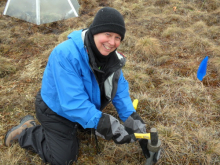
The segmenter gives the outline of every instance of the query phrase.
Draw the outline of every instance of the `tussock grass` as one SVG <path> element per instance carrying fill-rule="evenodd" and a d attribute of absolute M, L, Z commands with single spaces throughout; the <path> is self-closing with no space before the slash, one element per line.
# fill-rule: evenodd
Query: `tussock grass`
<path fill-rule="evenodd" d="M 203 21 L 199 21 L 197 22 L 191 26 L 191 27 L 195 33 L 200 34 L 207 34 L 207 29 L 208 31 L 207 27 L 208 28 L 205 22 Z"/>
<path fill-rule="evenodd" d="M 2 78 L 9 74 L 15 73 L 16 71 L 16 65 L 15 67 L 11 59 L 6 58 L 2 56 L 0 56 L 0 78 Z"/>
<path fill-rule="evenodd" d="M 220 39 L 219 35 L 220 37 L 219 26 L 211 26 L 208 30 L 207 35 L 210 39 L 214 39 L 215 40 L 219 43 L 220 40 L 219 37 Z"/>
<path fill-rule="evenodd" d="M 144 5 L 145 9 L 144 8 L 145 12 L 141 14 L 145 14 L 146 17 L 152 16 L 157 14 L 160 13 L 162 12 L 160 11 L 162 11 L 160 7 L 152 5 L 150 6 L 145 6 Z"/>
<path fill-rule="evenodd" d="M 214 45 L 209 39 L 196 36 L 193 38 L 189 38 L 185 44 L 184 49 L 185 49 L 193 54 L 195 54 L 196 53 L 201 54 L 207 50 L 212 46 L 214 46 Z"/>
<path fill-rule="evenodd" d="M 121 43 L 120 48 L 119 46 L 118 51 L 124 53 L 122 52 L 126 52 L 131 51 L 129 50 L 135 47 L 136 39 L 136 37 L 131 34 L 133 33 L 127 32 L 125 36 L 125 37 L 129 39 L 127 40 L 123 40 Z M 125 54 L 126 57 L 128 57 L 130 56 Z"/>
<path fill-rule="evenodd" d="M 215 70 L 218 74 L 219 76 L 220 70 L 220 58 L 218 57 L 215 58 L 210 60 L 210 61 L 212 65 L 213 66 L 211 66 L 214 72 Z"/>
<path fill-rule="evenodd" d="M 169 27 L 163 31 L 162 36 L 162 37 L 169 38 L 173 40 L 180 40 L 184 38 L 185 35 L 186 37 L 188 33 L 188 35 L 192 33 L 188 30 L 186 30 L 180 27 L 172 26 L 174 27 Z"/>
<path fill-rule="evenodd" d="M 156 59 L 156 65 L 158 66 L 163 65 L 170 61 L 171 60 L 173 59 L 169 56 L 167 55 L 163 55 L 165 56 L 162 56 Z"/>
<path fill-rule="evenodd" d="M 0 164 L 44 164 L 38 155 L 20 148 L 16 142 L 11 148 L 3 146 L 4 136 L 8 129 L 18 124 L 21 118 L 28 114 L 35 115 L 34 108 L 35 96 L 40 88 L 43 73 L 50 53 L 57 44 L 64 41 L 70 32 L 87 27 L 92 23 L 93 17 L 100 8 L 107 6 L 113 7 L 119 10 L 125 18 L 126 28 L 126 34 L 125 39 L 117 50 L 127 56 L 127 63 L 123 69 L 124 75 L 129 82 L 131 98 L 140 100 L 137 111 L 145 122 L 148 130 L 153 127 L 157 128 L 162 144 L 162 151 L 161 158 L 158 164 L 198 164 L 209 165 L 220 164 L 220 94 L 220 30 L 220 0 L 146 0 L 116 0 L 112 1 L 94 0 L 80 0 L 80 17 L 37 26 L 17 19 L 1 15 L 0 20 L 0 114 Z M 145 164 L 145 159 L 138 143 L 117 145 L 112 141 L 108 141 L 98 138 L 101 154 L 97 154 L 94 135 L 79 133 L 81 141 L 80 152 L 77 164 L 117 164 L 130 165 Z M 207 74 L 201 82 L 197 79 L 196 74 L 199 64 L 205 56 L 209 56 Z M 110 104 L 102 111 L 118 117 L 113 105 Z M 0 5 L 0 11 L 3 12 L 7 0 L 1 0 Z"/>
<path fill-rule="evenodd" d="M 160 55 L 162 51 L 160 47 L 160 44 L 158 39 L 156 38 L 146 37 L 144 37 L 137 40 L 137 42 L 135 46 L 135 52 L 133 52 L 137 55 L 134 57 L 138 59 L 137 60 L 143 61 L 152 59 Z"/>

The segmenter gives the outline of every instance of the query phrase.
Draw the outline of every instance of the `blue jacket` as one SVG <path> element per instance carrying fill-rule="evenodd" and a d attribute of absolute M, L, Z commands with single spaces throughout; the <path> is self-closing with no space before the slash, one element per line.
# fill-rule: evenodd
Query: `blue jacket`
<path fill-rule="evenodd" d="M 49 108 L 55 112 L 59 115 L 70 120 L 70 121 L 79 123 L 82 127 L 87 128 L 97 128 L 98 122 L 102 115 L 100 108 L 101 101 L 100 98 L 100 90 L 94 74 L 89 64 L 89 58 L 85 47 L 83 42 L 84 39 L 82 34 L 82 30 L 72 32 L 69 36 L 67 40 L 57 46 L 51 53 L 46 67 L 44 73 L 42 83 L 41 94 L 42 98 Z M 132 102 L 129 95 L 129 90 L 128 83 L 123 76 L 122 69 L 118 70 L 119 75 L 116 92 L 110 99 L 115 107 L 118 113 L 121 120 L 124 121 L 136 110 L 133 107 Z"/>

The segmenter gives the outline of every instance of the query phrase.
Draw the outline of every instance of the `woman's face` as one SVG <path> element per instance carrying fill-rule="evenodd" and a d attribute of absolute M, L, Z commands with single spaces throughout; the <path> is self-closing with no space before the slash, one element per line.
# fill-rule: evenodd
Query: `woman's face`
<path fill-rule="evenodd" d="M 119 34 L 111 32 L 102 32 L 104 33 L 99 33 L 94 35 L 94 40 L 97 48 L 102 55 L 106 56 L 110 54 L 112 52 L 118 47 L 119 47 L 119 46 L 121 42 L 121 36 Z"/>

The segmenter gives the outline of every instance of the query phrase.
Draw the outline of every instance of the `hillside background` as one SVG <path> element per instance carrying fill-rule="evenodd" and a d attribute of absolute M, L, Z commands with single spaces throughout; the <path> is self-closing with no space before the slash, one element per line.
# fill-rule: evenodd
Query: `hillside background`
<path fill-rule="evenodd" d="M 34 108 L 35 97 L 41 86 L 42 75 L 50 53 L 56 45 L 65 40 L 68 34 L 72 31 L 88 27 L 97 11 L 104 6 L 114 7 L 120 11 L 125 20 L 127 32 L 124 40 L 118 50 L 127 57 L 127 62 L 123 70 L 124 74 L 130 85 L 131 98 L 139 100 L 137 111 L 146 123 L 148 129 L 156 127 L 159 133 L 159 137 L 162 141 L 162 155 L 158 164 L 199 165 L 220 165 L 220 159 L 220 0 L 80 0 L 80 17 L 37 26 L 2 14 L 7 0 L 0 0 L 0 119 L 0 164 L 8 165 L 29 164 L 35 165 L 44 164 L 38 155 L 22 149 L 16 144 L 8 148 L 3 145 L 5 133 L 13 126 L 17 125 L 22 117 L 28 114 L 35 115 Z M 145 159 L 138 143 L 117 145 L 112 141 L 108 141 L 98 138 L 101 154 L 96 154 L 96 147 L 94 135 L 84 135 L 79 133 L 81 140 L 81 148 L 78 160 L 79 165 L 85 164 L 110 165 L 118 164 L 123 165 L 131 165 L 144 164 Z M 209 56 L 207 74 L 203 81 L 199 81 L 196 76 L 197 70 L 200 63 L 206 56 Z M 117 117 L 114 107 L 110 104 L 104 111 Z"/>

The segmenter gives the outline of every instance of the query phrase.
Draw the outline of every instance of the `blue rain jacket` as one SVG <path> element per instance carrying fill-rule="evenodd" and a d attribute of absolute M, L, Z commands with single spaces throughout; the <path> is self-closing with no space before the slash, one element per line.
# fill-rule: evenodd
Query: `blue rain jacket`
<path fill-rule="evenodd" d="M 82 127 L 87 128 L 97 128 L 98 123 L 103 113 L 99 110 L 101 102 L 100 97 L 100 91 L 98 83 L 92 70 L 89 64 L 89 57 L 83 42 L 82 34 L 82 30 L 72 32 L 69 36 L 67 40 L 57 46 L 51 53 L 46 67 L 43 76 L 42 84 L 41 93 L 42 98 L 49 108 L 55 112 L 59 115 L 70 120 L 70 121 L 79 123 Z M 133 107 L 132 102 L 129 95 L 129 91 L 128 82 L 124 79 L 122 71 L 120 71 L 120 76 L 118 81 L 117 90 L 115 96 L 111 100 L 117 111 L 121 120 L 124 121 L 136 110 Z"/>

